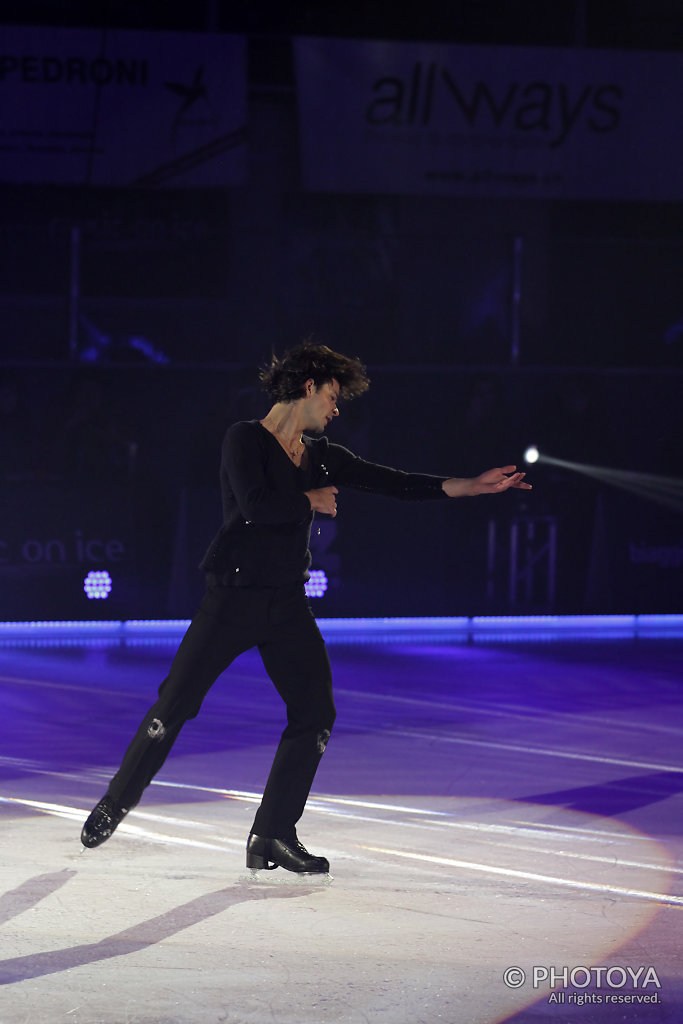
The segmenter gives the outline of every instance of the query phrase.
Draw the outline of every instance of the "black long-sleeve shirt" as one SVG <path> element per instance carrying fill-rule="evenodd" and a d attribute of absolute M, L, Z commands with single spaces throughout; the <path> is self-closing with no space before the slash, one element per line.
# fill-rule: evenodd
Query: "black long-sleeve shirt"
<path fill-rule="evenodd" d="M 258 420 L 238 422 L 229 428 L 223 441 L 220 474 L 223 509 L 223 523 L 200 564 L 200 568 L 230 586 L 281 586 L 306 580 L 311 559 L 309 545 L 313 513 L 305 491 L 328 486 L 346 487 L 407 500 L 427 500 L 447 497 L 441 487 L 443 477 L 410 473 L 364 461 L 342 446 L 330 444 L 326 437 L 315 438 L 304 437 L 305 450 L 300 468 L 295 465 L 274 436 Z"/>

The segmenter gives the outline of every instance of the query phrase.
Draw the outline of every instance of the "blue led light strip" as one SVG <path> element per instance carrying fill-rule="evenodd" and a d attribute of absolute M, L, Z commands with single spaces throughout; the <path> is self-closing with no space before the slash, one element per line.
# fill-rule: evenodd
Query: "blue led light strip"
<path fill-rule="evenodd" d="M 576 636 L 683 636 L 683 614 L 643 614 L 639 615 L 494 616 L 360 618 L 318 618 L 318 623 L 324 636 L 343 638 L 348 641 L 377 638 L 444 639 L 463 639 L 470 637 L 505 639 L 536 637 L 557 638 Z M 190 620 L 180 619 L 136 620 L 0 622 L 0 637 L 25 638 L 47 638 L 64 635 L 85 637 L 94 636 L 121 638 L 140 636 L 178 636 L 186 630 Z"/>

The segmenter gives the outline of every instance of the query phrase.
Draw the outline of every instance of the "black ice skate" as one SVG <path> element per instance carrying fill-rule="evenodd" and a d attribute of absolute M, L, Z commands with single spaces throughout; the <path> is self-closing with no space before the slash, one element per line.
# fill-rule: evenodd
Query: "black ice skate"
<path fill-rule="evenodd" d="M 270 838 L 262 837 L 251 833 L 248 840 L 247 848 L 246 867 L 255 870 L 273 870 L 279 866 L 296 873 L 324 874 L 329 872 L 329 861 L 324 857 L 311 855 L 296 837 L 292 839 Z"/>
<path fill-rule="evenodd" d="M 111 836 L 122 819 L 128 813 L 128 809 L 120 807 L 109 795 L 105 795 L 99 802 L 86 820 L 81 833 L 81 843 L 88 848 L 94 848 L 102 844 Z"/>

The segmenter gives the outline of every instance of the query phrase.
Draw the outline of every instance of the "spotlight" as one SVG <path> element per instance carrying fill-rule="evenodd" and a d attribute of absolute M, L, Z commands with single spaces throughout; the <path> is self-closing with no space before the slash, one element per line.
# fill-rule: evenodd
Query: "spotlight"
<path fill-rule="evenodd" d="M 528 447 L 524 453 L 524 461 L 530 464 L 536 463 L 539 459 L 540 455 L 538 448 L 534 445 Z"/>
<path fill-rule="evenodd" d="M 308 597 L 322 597 L 327 590 L 328 582 L 325 572 L 322 570 L 310 570 L 310 577 L 304 586 L 305 592 Z"/>
<path fill-rule="evenodd" d="M 112 581 L 109 573 L 105 570 L 100 571 L 90 570 L 85 578 L 83 588 L 85 593 L 89 599 L 103 599 L 107 598 L 112 588 Z"/>

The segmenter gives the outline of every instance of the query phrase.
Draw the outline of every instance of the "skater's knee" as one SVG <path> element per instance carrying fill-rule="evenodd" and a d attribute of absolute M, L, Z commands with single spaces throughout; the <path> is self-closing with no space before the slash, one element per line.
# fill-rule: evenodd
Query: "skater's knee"
<path fill-rule="evenodd" d="M 320 754 L 324 753 L 325 749 L 330 738 L 331 734 L 336 718 L 336 710 L 332 701 L 331 701 L 326 709 L 325 714 L 319 721 L 320 722 L 317 735 L 317 745 Z"/>
<path fill-rule="evenodd" d="M 316 719 L 318 727 L 321 731 L 327 731 L 329 737 L 336 719 L 336 709 L 331 698 L 322 702 L 317 709 Z"/>
<path fill-rule="evenodd" d="M 159 699 L 155 705 L 150 709 L 147 730 L 147 734 L 150 739 L 161 741 L 189 720 L 197 717 L 201 709 L 202 701 L 197 700 L 196 696 L 192 699 L 173 699 L 167 694 L 164 699 Z"/>
<path fill-rule="evenodd" d="M 329 739 L 336 717 L 336 712 L 333 705 L 319 703 L 314 706 L 289 705 L 287 711 L 287 719 L 289 728 L 300 734 L 319 734 L 326 733 Z"/>

